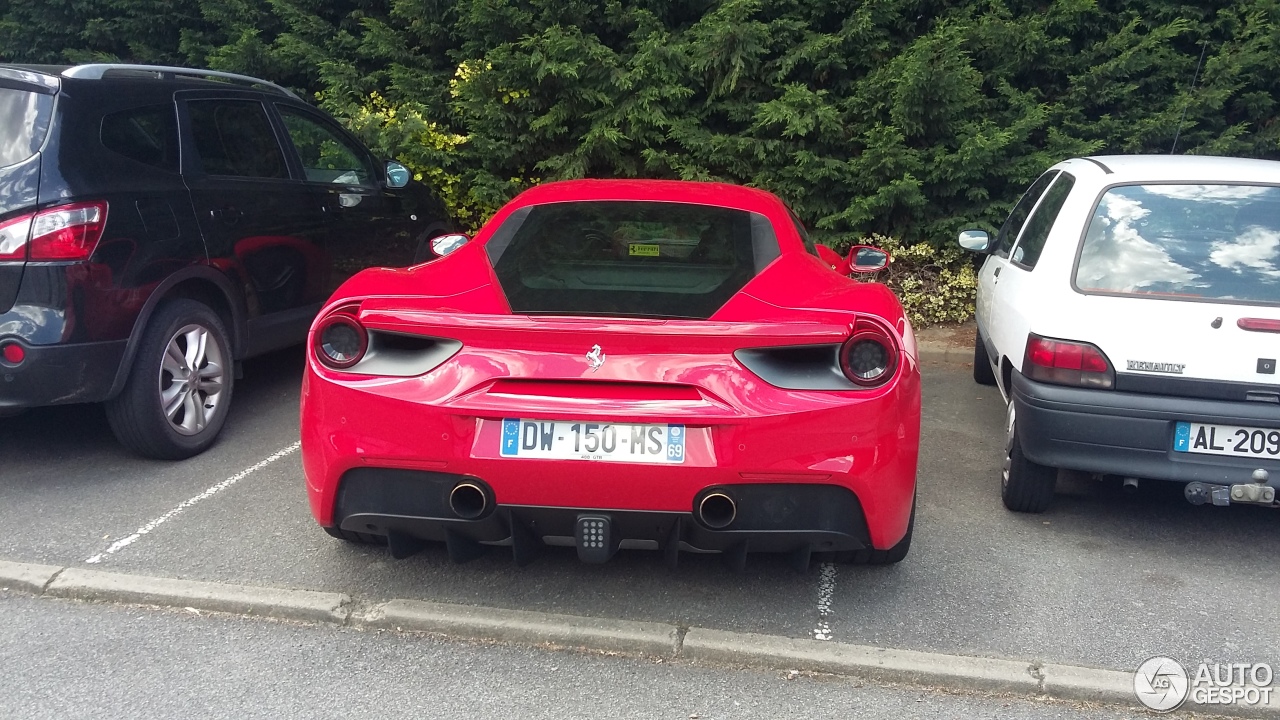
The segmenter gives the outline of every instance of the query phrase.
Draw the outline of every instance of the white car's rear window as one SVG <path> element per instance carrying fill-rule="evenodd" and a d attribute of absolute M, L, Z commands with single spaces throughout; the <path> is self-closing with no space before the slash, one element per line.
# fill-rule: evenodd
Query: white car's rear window
<path fill-rule="evenodd" d="M 1177 299 L 1280 304 L 1280 187 L 1236 184 L 1181 185 L 1177 184 L 1150 184 L 1114 187 L 1103 195 L 1086 232 L 1075 276 L 1076 287 L 1082 291 L 1161 296 Z"/>

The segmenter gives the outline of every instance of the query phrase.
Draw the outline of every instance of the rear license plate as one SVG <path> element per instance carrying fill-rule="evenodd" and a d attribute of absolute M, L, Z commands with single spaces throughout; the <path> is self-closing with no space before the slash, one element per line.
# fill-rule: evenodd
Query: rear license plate
<path fill-rule="evenodd" d="M 656 464 L 683 463 L 685 456 L 685 426 L 676 424 L 593 423 L 504 418 L 500 451 L 501 457 L 544 459 L 563 459 Z"/>
<path fill-rule="evenodd" d="M 1246 457 L 1275 458 L 1280 457 L 1280 430 L 1198 423 L 1178 422 L 1175 429 L 1174 450 L 1178 452 Z"/>

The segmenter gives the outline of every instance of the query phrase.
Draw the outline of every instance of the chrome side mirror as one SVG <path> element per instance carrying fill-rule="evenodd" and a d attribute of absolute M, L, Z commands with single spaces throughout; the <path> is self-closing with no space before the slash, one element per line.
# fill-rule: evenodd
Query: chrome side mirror
<path fill-rule="evenodd" d="M 410 181 L 412 174 L 407 167 L 400 163 L 395 161 L 387 161 L 385 166 L 387 186 L 391 188 L 402 188 L 407 186 Z"/>
<path fill-rule="evenodd" d="M 986 231 L 978 229 L 968 229 L 960 232 L 958 239 L 958 244 L 964 249 L 975 252 L 984 253 L 989 250 L 991 242 L 991 237 Z"/>
<path fill-rule="evenodd" d="M 882 270 L 890 264 L 890 254 L 885 250 L 872 246 L 855 246 L 850 250 L 847 261 L 850 273 L 873 273 Z"/>
<path fill-rule="evenodd" d="M 470 239 L 466 234 L 447 234 L 436 237 L 431 240 L 431 248 L 437 257 L 443 257 L 451 253 L 464 246 Z"/>

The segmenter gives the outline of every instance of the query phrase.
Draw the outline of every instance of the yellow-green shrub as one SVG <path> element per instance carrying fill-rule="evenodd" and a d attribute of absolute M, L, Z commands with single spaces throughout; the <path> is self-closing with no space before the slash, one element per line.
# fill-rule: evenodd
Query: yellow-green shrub
<path fill-rule="evenodd" d="M 869 281 L 883 282 L 898 295 L 912 322 L 917 328 L 935 324 L 964 322 L 974 315 L 977 283 L 971 255 L 957 246 L 947 245 L 940 249 L 928 243 L 919 243 L 905 247 L 898 239 L 879 235 L 873 235 L 852 243 L 841 243 L 846 248 L 853 244 L 873 245 L 889 252 L 893 260 L 887 269 L 874 274 L 860 277 Z"/>

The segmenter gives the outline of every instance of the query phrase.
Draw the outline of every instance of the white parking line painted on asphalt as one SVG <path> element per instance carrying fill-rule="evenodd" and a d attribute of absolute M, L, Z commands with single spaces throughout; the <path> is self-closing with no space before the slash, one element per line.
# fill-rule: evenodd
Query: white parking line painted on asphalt
<path fill-rule="evenodd" d="M 817 625 L 813 631 L 814 640 L 832 640 L 832 635 L 827 618 L 831 611 L 831 605 L 834 593 L 836 576 L 836 566 L 832 563 L 821 563 L 818 589 L 818 613 L 819 619 Z"/>
<path fill-rule="evenodd" d="M 295 442 L 264 459 L 181 503 L 161 516 L 145 524 L 132 534 L 113 543 L 104 551 L 89 558 L 84 562 L 97 565 L 111 555 L 132 544 L 164 523 L 201 501 L 213 496 L 238 482 L 249 475 L 291 454 L 300 448 L 300 442 Z"/>

